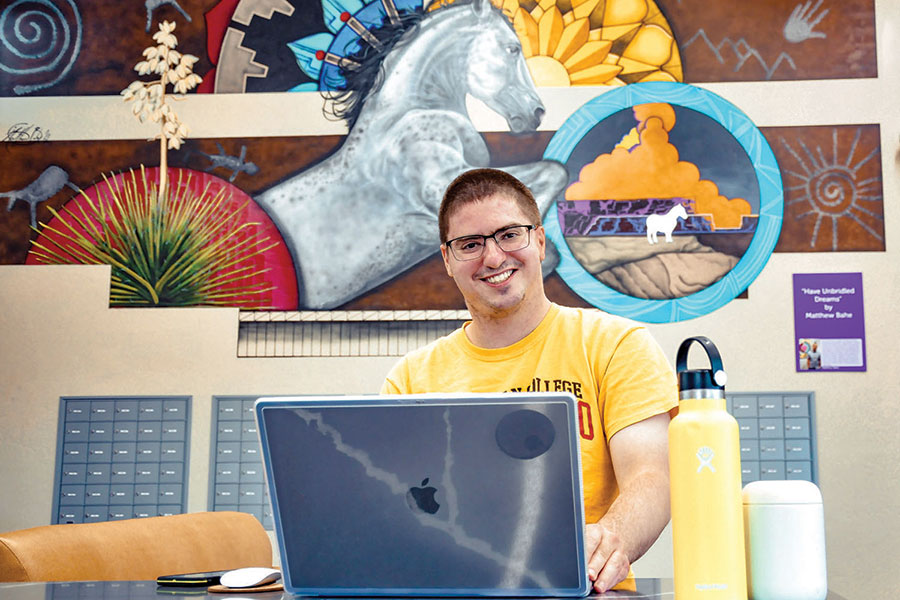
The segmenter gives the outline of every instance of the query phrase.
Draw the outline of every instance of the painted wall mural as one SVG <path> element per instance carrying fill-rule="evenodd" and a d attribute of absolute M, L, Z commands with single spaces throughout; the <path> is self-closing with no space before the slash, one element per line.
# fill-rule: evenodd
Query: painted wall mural
<path fill-rule="evenodd" d="M 162 19 L 177 23 L 181 45 L 200 57 L 195 70 L 206 82 L 200 91 L 285 91 L 319 85 L 316 69 L 335 61 L 347 45 L 358 47 L 359 31 L 370 29 L 381 2 L 298 0 L 149 0 L 124 4 L 115 0 L 9 0 L 0 11 L 0 96 L 117 94 L 122 88 L 122 74 L 132 68 L 131 53 Z M 503 0 L 502 6 L 526 41 L 523 48 L 538 76 L 537 85 L 546 85 L 544 77 L 562 81 L 561 64 L 570 75 L 580 71 L 579 63 L 605 66 L 580 74 L 573 83 L 590 83 L 622 66 L 615 76 L 627 84 L 649 76 L 694 82 L 850 78 L 877 77 L 874 0 L 720 0 L 712 3 L 705 0 Z M 422 3 L 418 0 L 396 0 L 397 14 Z M 332 42 L 342 50 L 325 59 Z M 576 45 L 581 53 L 560 58 Z M 664 46 L 675 39 L 667 59 Z M 428 4 L 434 10 L 443 2 Z"/>
<path fill-rule="evenodd" d="M 465 307 L 439 262 L 436 213 L 444 186 L 458 173 L 473 166 L 498 166 L 518 176 L 536 191 L 555 246 L 544 266 L 549 296 L 562 303 L 597 306 L 646 320 L 679 320 L 714 310 L 745 290 L 772 252 L 884 251 L 884 237 L 878 125 L 803 126 L 731 130 L 719 113 L 702 107 L 724 101 L 680 82 L 876 77 L 873 0 L 826 0 L 706 3 L 699 0 L 520 0 L 451 2 L 330 0 L 147 0 L 127 11 L 120 3 L 65 0 L 14 0 L 0 9 L 0 95 L 10 97 L 120 94 L 130 82 L 135 51 L 166 21 L 198 76 L 197 93 L 293 92 L 323 95 L 328 101 L 311 119 L 343 119 L 348 135 L 197 140 L 183 135 L 167 159 L 173 198 L 210 207 L 197 222 L 196 248 L 218 248 L 214 266 L 170 259 L 186 281 L 203 282 L 204 295 L 178 286 L 163 302 L 158 291 L 135 295 L 133 280 L 111 296 L 112 305 L 217 303 L 280 310 L 348 308 L 392 309 Z M 127 214 L 106 200 L 134 174 L 139 185 L 159 186 L 160 156 L 153 144 L 136 141 L 55 141 L 49 135 L 54 114 L 39 126 L 2 119 L 4 167 L 0 176 L 0 265 L 55 261 L 91 262 L 59 233 L 76 238 L 110 220 L 97 214 Z M 578 109 L 558 131 L 537 131 L 545 111 L 538 89 L 581 85 L 615 87 L 594 101 L 612 103 L 617 110 Z M 505 119 L 510 133 L 479 132 L 467 112 L 466 94 L 476 97 Z M 150 218 L 134 204 L 132 218 Z M 635 183 L 660 181 L 653 190 Z"/>
<path fill-rule="evenodd" d="M 559 160 L 568 168 L 571 182 L 545 227 L 562 254 L 559 275 L 583 298 L 599 308 L 651 322 L 668 322 L 699 316 L 722 306 L 746 289 L 764 267 L 780 234 L 784 203 L 780 171 L 768 143 L 746 115 L 721 98 L 702 89 L 682 84 L 657 82 L 630 85 L 595 98 L 576 112 L 559 130 L 549 144 L 545 156 Z"/>

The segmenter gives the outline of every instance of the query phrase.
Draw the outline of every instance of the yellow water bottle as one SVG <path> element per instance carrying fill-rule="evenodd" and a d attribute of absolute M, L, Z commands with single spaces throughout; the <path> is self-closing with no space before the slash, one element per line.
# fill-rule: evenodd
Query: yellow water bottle
<path fill-rule="evenodd" d="M 742 503 L 739 433 L 737 422 L 726 410 L 724 388 L 726 377 L 718 350 L 707 337 L 697 336 L 685 340 L 678 349 L 676 367 L 678 372 L 680 400 L 678 414 L 669 425 L 669 459 L 675 595 L 675 600 L 747 600 L 747 592 Z M 687 370 L 688 351 L 695 341 L 705 349 L 711 365 L 709 370 Z"/>

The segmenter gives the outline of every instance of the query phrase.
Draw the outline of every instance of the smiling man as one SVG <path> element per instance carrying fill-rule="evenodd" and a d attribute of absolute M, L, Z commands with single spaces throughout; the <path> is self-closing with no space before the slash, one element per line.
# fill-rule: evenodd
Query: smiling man
<path fill-rule="evenodd" d="M 509 173 L 493 169 L 475 169 L 462 174 L 447 187 L 439 213 L 441 250 L 448 275 L 454 279 L 473 318 L 456 331 L 404 356 L 387 375 L 381 393 L 569 391 L 578 399 L 586 518 L 585 536 L 589 572 L 595 590 L 603 593 L 629 576 L 630 566 L 653 544 L 669 519 L 667 436 L 669 413 L 678 403 L 675 375 L 660 348 L 642 325 L 595 310 L 565 307 L 552 303 L 545 295 L 541 270 L 547 242 L 536 202 L 528 188 Z"/>

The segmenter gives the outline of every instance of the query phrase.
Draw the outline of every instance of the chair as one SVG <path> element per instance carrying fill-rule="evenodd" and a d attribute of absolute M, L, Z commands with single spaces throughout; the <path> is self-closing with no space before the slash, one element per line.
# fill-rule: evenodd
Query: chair
<path fill-rule="evenodd" d="M 0 581 L 82 581 L 149 580 L 161 575 L 234 569 L 249 566 L 271 566 L 273 557 L 269 536 L 257 519 L 246 513 L 223 511 L 194 513 L 84 524 L 66 524 L 43 526 L 0 534 Z"/>

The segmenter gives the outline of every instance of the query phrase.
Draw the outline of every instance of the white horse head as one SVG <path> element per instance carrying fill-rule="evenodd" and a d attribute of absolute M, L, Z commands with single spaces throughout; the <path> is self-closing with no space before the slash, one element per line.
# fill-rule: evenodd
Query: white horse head
<path fill-rule="evenodd" d="M 370 92 L 363 92 L 369 110 L 384 112 L 386 106 L 402 101 L 403 112 L 417 108 L 440 108 L 466 114 L 466 95 L 471 94 L 504 118 L 513 133 L 533 131 L 538 127 L 545 111 L 524 60 L 521 44 L 508 18 L 488 0 L 473 0 L 469 2 L 458 2 L 426 14 L 419 24 L 411 29 L 384 59 L 381 71 L 383 77 Z"/>
<path fill-rule="evenodd" d="M 521 44 L 507 17 L 493 7 L 489 0 L 475 0 L 471 7 L 474 18 L 484 29 L 471 41 L 467 64 L 466 82 L 471 93 L 505 118 L 511 131 L 515 133 L 536 129 L 542 120 L 545 110 L 539 98 L 524 59 Z"/>

